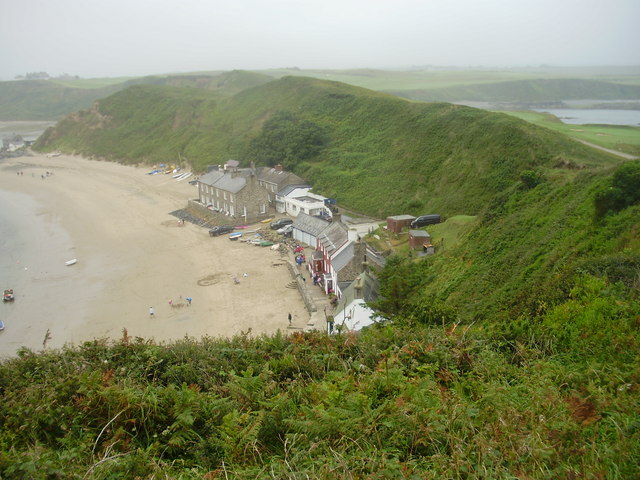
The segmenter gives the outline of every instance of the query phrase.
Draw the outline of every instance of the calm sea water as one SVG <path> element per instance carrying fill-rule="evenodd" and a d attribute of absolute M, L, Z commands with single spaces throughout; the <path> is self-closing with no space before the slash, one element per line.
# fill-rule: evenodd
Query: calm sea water
<path fill-rule="evenodd" d="M 633 126 L 640 126 L 640 110 L 595 109 L 535 109 L 539 112 L 549 113 L 559 118 L 563 123 L 580 125 L 589 124 L 626 125 Z"/>

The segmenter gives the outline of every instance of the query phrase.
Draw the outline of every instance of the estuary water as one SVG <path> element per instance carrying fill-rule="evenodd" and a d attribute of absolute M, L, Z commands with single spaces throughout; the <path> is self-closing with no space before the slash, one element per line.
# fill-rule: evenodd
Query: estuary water
<path fill-rule="evenodd" d="M 640 126 L 640 110 L 601 109 L 560 109 L 548 108 L 546 109 L 537 109 L 534 111 L 545 113 L 549 113 L 555 116 L 565 124 L 575 124 L 579 125 L 592 124 L 617 125 Z"/>

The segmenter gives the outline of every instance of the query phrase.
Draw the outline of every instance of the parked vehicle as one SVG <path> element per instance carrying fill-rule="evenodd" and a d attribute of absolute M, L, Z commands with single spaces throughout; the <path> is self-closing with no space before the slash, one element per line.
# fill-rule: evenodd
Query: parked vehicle
<path fill-rule="evenodd" d="M 291 224 L 289 224 L 277 230 L 277 233 L 281 234 L 286 235 L 291 233 L 293 229 L 293 225 Z"/>
<path fill-rule="evenodd" d="M 274 230 L 277 230 L 287 225 L 289 225 L 293 223 L 293 219 L 284 217 L 274 221 L 270 224 L 270 228 Z"/>
<path fill-rule="evenodd" d="M 209 235 L 212 237 L 232 232 L 235 228 L 232 226 L 220 225 L 222 226 L 218 226 L 212 227 L 209 231 Z"/>
<path fill-rule="evenodd" d="M 429 214 L 423 215 L 418 217 L 411 222 L 410 227 L 413 228 L 419 228 L 427 225 L 436 224 L 441 222 L 441 216 L 438 214 Z"/>

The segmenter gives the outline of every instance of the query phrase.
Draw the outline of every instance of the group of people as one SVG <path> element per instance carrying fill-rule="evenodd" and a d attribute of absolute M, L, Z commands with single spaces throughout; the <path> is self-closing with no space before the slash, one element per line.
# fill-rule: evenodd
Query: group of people
<path fill-rule="evenodd" d="M 299 245 L 295 245 L 294 250 L 295 260 L 298 266 L 301 266 L 306 260 L 304 253 L 304 248 Z"/>

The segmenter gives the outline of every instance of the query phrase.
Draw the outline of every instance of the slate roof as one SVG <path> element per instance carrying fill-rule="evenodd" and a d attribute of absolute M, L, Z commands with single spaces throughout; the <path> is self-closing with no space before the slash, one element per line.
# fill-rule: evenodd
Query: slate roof
<path fill-rule="evenodd" d="M 300 212 L 294 220 L 293 224 L 293 228 L 294 228 L 310 235 L 317 237 L 330 225 L 330 222 L 313 216 L 308 215 L 304 212 Z"/>
<path fill-rule="evenodd" d="M 215 183 L 215 187 L 225 191 L 233 193 L 237 193 L 245 187 L 247 182 L 246 178 L 243 176 L 234 176 L 230 174 L 226 174 Z"/>
<path fill-rule="evenodd" d="M 224 172 L 219 170 L 213 170 L 199 177 L 199 182 L 211 186 L 215 184 L 218 180 L 224 176 Z"/>
<path fill-rule="evenodd" d="M 331 264 L 337 273 L 343 268 L 353 259 L 354 255 L 354 243 L 349 241 L 349 244 L 334 257 L 331 260 Z"/>
<path fill-rule="evenodd" d="M 332 222 L 321 234 L 318 238 L 318 240 L 323 246 L 328 255 L 331 255 L 344 244 L 348 240 L 348 236 L 346 226 L 340 222 Z"/>
<path fill-rule="evenodd" d="M 430 238 L 430 237 L 429 233 L 423 230 L 409 230 L 409 232 L 410 236 L 415 237 L 422 237 L 426 238 L 426 237 Z"/>
<path fill-rule="evenodd" d="M 409 215 L 408 215 L 398 215 L 394 216 L 390 216 L 386 218 L 398 221 L 409 220 L 413 220 L 417 217 Z"/>
<path fill-rule="evenodd" d="M 257 172 L 257 176 L 260 181 L 262 181 L 278 185 L 279 186 L 286 184 L 305 184 L 304 180 L 300 177 L 296 175 L 291 172 L 283 171 L 279 171 L 274 168 L 266 167 L 260 167 Z"/>
<path fill-rule="evenodd" d="M 362 297 L 367 303 L 375 300 L 378 298 L 379 284 L 378 280 L 367 272 L 361 272 L 358 276 L 348 287 L 341 289 L 342 293 L 342 299 L 351 299 L 355 298 L 355 288 L 358 284 L 362 290 Z"/>

